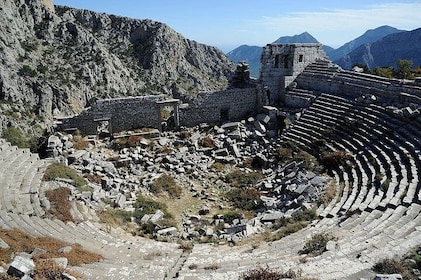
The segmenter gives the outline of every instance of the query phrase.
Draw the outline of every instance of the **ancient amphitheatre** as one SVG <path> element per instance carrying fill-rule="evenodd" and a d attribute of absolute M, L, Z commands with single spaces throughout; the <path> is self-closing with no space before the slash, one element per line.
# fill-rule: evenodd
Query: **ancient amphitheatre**
<path fill-rule="evenodd" d="M 78 223 L 65 223 L 57 219 L 45 218 L 39 190 L 49 160 L 42 159 L 25 149 L 20 149 L 2 140 L 1 145 L 1 225 L 5 228 L 18 228 L 37 236 L 52 236 L 67 242 L 80 244 L 85 248 L 102 254 L 106 258 L 100 262 L 72 268 L 88 279 L 171 279 L 237 279 L 240 273 L 259 265 L 285 270 L 300 269 L 304 275 L 318 279 L 356 279 L 369 275 L 368 270 L 379 260 L 388 257 L 400 257 L 421 244 L 421 214 L 420 169 L 421 128 L 418 109 L 421 103 L 421 84 L 417 81 L 398 81 L 342 70 L 328 61 L 315 58 L 300 73 L 284 94 L 288 102 L 307 106 L 298 120 L 285 130 L 277 141 L 291 141 L 302 147 L 312 147 L 320 138 L 331 151 L 345 151 L 352 155 L 352 164 L 350 168 L 338 166 L 330 171 L 337 183 L 335 197 L 329 204 L 320 206 L 317 211 L 320 218 L 301 230 L 277 241 L 256 245 L 248 244 L 235 246 L 207 244 L 195 244 L 191 251 L 183 252 L 176 243 L 164 243 L 130 235 L 116 230 L 107 233 L 99 223 L 89 220 L 89 211 L 85 211 L 85 220 Z M 336 236 L 335 245 L 319 256 L 303 258 L 298 252 L 302 249 L 304 242 L 317 233 L 328 233 Z M 375 180 L 388 181 L 388 188 L 382 188 Z"/>
<path fill-rule="evenodd" d="M 128 130 L 134 126 L 162 128 L 160 110 L 162 106 L 169 106 L 175 111 L 176 125 L 193 131 L 189 141 L 209 135 L 231 145 L 201 149 L 189 144 L 171 131 L 153 136 L 154 145 L 151 149 L 161 148 L 161 153 L 151 154 L 146 142 L 139 143 L 134 152 L 122 149 L 114 163 L 92 168 L 87 167 L 94 157 L 115 155 L 107 149 L 99 149 L 104 143 L 95 136 L 89 138 L 95 146 L 79 150 L 63 148 L 55 158 L 40 159 L 38 155 L 0 139 L 0 226 L 4 229 L 19 229 L 35 237 L 50 236 L 102 255 L 102 261 L 68 268 L 85 279 L 238 279 L 242 273 L 259 266 L 272 268 L 284 272 L 289 270 L 300 271 L 303 279 L 366 279 L 375 277 L 371 267 L 381 260 L 388 258 L 398 259 L 421 246 L 421 187 L 419 170 L 421 166 L 421 81 L 388 79 L 341 69 L 325 58 L 320 45 L 295 44 L 287 45 L 269 44 L 264 49 L 260 79 L 252 81 L 247 75 L 247 69 L 240 65 L 231 87 L 225 90 L 199 93 L 196 101 L 184 102 L 160 96 L 101 100 L 78 116 L 61 119 L 57 130 L 70 132 L 76 128 L 89 135 L 96 134 L 99 126 L 104 124 L 114 132 Z M 241 242 L 193 243 L 187 250 L 177 242 L 163 242 L 134 235 L 119 228 L 112 228 L 100 222 L 96 213 L 100 199 L 94 199 L 92 193 L 81 192 L 73 194 L 74 207 L 69 211 L 78 219 L 64 222 L 49 215 L 49 201 L 44 191 L 52 184 L 43 180 L 47 167 L 56 160 L 66 161 L 81 173 L 101 173 L 109 179 L 94 185 L 95 190 L 108 189 L 101 193 L 110 201 L 122 208 L 136 197 L 130 197 L 131 187 L 152 180 L 164 170 L 180 180 L 186 194 L 195 191 L 203 202 L 214 196 L 202 193 L 202 188 L 190 185 L 190 181 L 206 178 L 206 183 L 224 184 L 216 179 L 206 177 L 207 169 L 216 160 L 234 168 L 245 159 L 287 142 L 313 154 L 322 150 L 327 153 L 346 153 L 347 161 L 331 165 L 322 176 L 333 182 L 333 196 L 327 204 L 319 204 L 316 208 L 317 217 L 304 228 L 278 240 L 252 239 L 264 235 L 256 231 Z M 272 167 L 269 156 L 258 167 L 266 177 L 262 179 L 259 191 L 267 193 L 288 181 L 283 179 L 291 174 L 282 171 L 284 166 Z M 335 237 L 320 256 L 305 255 L 301 251 L 305 243 L 317 234 L 328 234 Z M 143 169 L 137 175 L 145 179 L 127 183 L 121 178 L 132 178 L 127 166 L 133 166 Z M 286 115 L 291 121 L 279 136 L 277 130 Z M 72 137 L 63 132 L 59 144 Z M 72 185 L 68 180 L 57 180 L 58 185 Z M 179 166 L 184 157 L 188 158 L 189 163 Z M 199 208 L 190 215 L 197 218 Z M 267 201 L 278 201 L 276 196 Z"/>

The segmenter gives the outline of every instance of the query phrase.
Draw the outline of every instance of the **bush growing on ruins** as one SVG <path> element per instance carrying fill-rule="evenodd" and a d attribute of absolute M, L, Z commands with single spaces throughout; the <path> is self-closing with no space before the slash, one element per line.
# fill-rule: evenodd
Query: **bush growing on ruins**
<path fill-rule="evenodd" d="M 144 138 L 142 136 L 136 135 L 131 135 L 128 137 L 118 138 L 113 141 L 111 147 L 115 150 L 120 150 L 124 148 L 130 148 L 139 146 L 141 142 Z"/>
<path fill-rule="evenodd" d="M 256 185 L 258 182 L 264 178 L 263 174 L 260 172 L 244 172 L 237 169 L 237 170 L 231 172 L 225 176 L 226 181 L 233 187 L 248 187 Z"/>
<path fill-rule="evenodd" d="M 277 270 L 270 268 L 267 266 L 265 267 L 259 266 L 242 273 L 241 272 L 240 279 L 243 280 L 276 280 L 285 278 L 292 279 L 296 279 L 300 277 L 301 277 L 301 271 L 296 271 L 290 270 L 285 273 L 282 273 Z"/>
<path fill-rule="evenodd" d="M 326 246 L 329 241 L 336 240 L 334 239 L 336 238 L 329 234 L 314 234 L 311 239 L 306 242 L 303 248 L 299 253 L 302 254 L 308 254 L 311 256 L 318 256 L 322 254 L 322 253 L 326 251 Z"/>
<path fill-rule="evenodd" d="M 35 137 L 26 133 L 25 133 L 18 128 L 14 127 L 9 127 L 4 130 L 2 137 L 4 138 L 13 145 L 18 147 L 21 148 L 30 148 L 31 152 L 36 152 L 36 147 L 37 141 Z"/>
<path fill-rule="evenodd" d="M 333 152 L 325 153 L 321 156 L 320 161 L 327 169 L 332 169 L 336 168 L 340 166 L 344 166 L 348 165 L 348 161 L 352 159 L 352 156 L 348 153 L 344 151 L 335 151 Z"/>
<path fill-rule="evenodd" d="M 223 215 L 223 219 L 225 223 L 232 224 L 232 222 L 236 219 L 241 219 L 243 218 L 243 214 L 238 212 L 233 211 L 229 211 Z"/>
<path fill-rule="evenodd" d="M 222 163 L 218 162 L 216 162 L 212 164 L 211 167 L 213 169 L 219 172 L 221 172 L 225 170 L 226 165 Z"/>
<path fill-rule="evenodd" d="M 158 194 L 164 191 L 168 193 L 171 198 L 178 198 L 181 196 L 182 192 L 182 188 L 178 185 L 177 184 L 174 178 L 167 174 L 163 174 L 153 182 L 150 186 L 150 191 L 155 194 Z"/>
<path fill-rule="evenodd" d="M 278 161 L 284 163 L 282 162 L 286 162 L 292 159 L 293 158 L 292 151 L 291 149 L 284 147 L 279 147 L 276 151 L 276 152 L 275 156 Z"/>
<path fill-rule="evenodd" d="M 157 210 L 161 210 L 164 214 L 163 219 L 158 222 L 158 225 L 164 228 L 167 227 L 175 226 L 174 218 L 167 210 L 167 205 L 163 203 L 149 199 L 148 199 L 141 195 L 138 195 L 137 199 L 134 205 L 136 211 L 132 214 L 137 224 L 141 225 L 141 230 L 146 234 L 150 234 L 154 233 L 156 229 L 156 225 L 149 222 L 142 225 L 140 221 L 145 214 L 154 214 Z"/>
<path fill-rule="evenodd" d="M 308 170 L 312 171 L 317 170 L 319 169 L 319 165 L 317 159 L 306 151 L 300 150 L 294 157 L 295 160 L 299 162 L 302 162 L 301 167 Z"/>
<path fill-rule="evenodd" d="M 335 181 L 331 181 L 325 188 L 324 192 L 320 197 L 320 201 L 318 201 L 326 207 L 331 201 L 332 201 L 335 196 L 336 192 L 336 183 Z M 341 186 L 341 188 L 343 187 L 345 186 Z"/>
<path fill-rule="evenodd" d="M 388 274 L 403 273 L 405 269 L 401 262 L 397 260 L 389 258 L 387 258 L 380 261 L 373 266 L 373 270 L 377 273 Z"/>
<path fill-rule="evenodd" d="M 272 236 L 268 236 L 267 241 L 275 241 L 298 231 L 307 226 L 310 221 L 317 219 L 317 215 L 316 210 L 312 209 L 305 209 L 307 210 L 300 211 L 293 213 L 291 217 L 287 218 L 282 218 L 275 222 L 272 229 L 277 230 Z"/>
<path fill-rule="evenodd" d="M 163 203 L 146 198 L 142 195 L 138 195 L 138 196 L 134 205 L 135 209 L 136 209 L 133 215 L 136 219 L 137 222 L 140 222 L 140 219 L 146 214 L 154 214 L 157 210 L 161 210 L 164 214 L 164 218 L 167 217 L 171 218 L 171 216 L 167 211 L 167 206 Z"/>
<path fill-rule="evenodd" d="M 247 188 L 235 188 L 229 191 L 226 195 L 228 200 L 230 200 L 236 208 L 249 211 L 250 210 L 255 210 L 259 209 L 263 206 L 263 202 L 260 198 L 260 193 L 255 189 L 251 187 Z"/>
<path fill-rule="evenodd" d="M 87 183 L 85 179 L 81 176 L 74 170 L 67 166 L 61 163 L 51 163 L 47 168 L 44 174 L 43 180 L 46 181 L 51 181 L 56 179 L 59 178 L 69 179 L 73 181 L 74 186 L 78 187 L 82 187 L 86 185 Z"/>
<path fill-rule="evenodd" d="M 18 74 L 21 76 L 25 76 L 34 77 L 37 75 L 37 71 L 30 66 L 28 65 L 23 65 L 19 70 Z"/>

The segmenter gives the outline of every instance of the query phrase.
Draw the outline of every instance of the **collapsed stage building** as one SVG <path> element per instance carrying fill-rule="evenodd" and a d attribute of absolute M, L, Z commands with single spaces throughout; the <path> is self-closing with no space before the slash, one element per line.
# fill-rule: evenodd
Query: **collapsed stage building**
<path fill-rule="evenodd" d="M 178 99 L 168 99 L 165 95 L 107 99 L 99 100 L 91 107 L 87 108 L 77 116 L 61 119 L 60 130 L 78 129 L 86 134 L 96 134 L 101 126 L 105 125 L 113 132 L 117 132 L 144 127 L 152 127 L 160 129 L 162 121 L 161 108 L 169 107 L 173 114 L 175 128 L 182 126 L 192 126 L 202 123 L 217 123 L 240 120 L 255 115 L 262 110 L 264 106 L 303 107 L 308 107 L 314 99 L 314 96 L 306 94 L 305 90 L 328 93 L 357 100 L 363 100 L 401 107 L 417 104 L 421 104 L 421 80 L 409 81 L 383 78 L 371 75 L 342 70 L 339 66 L 332 64 L 327 58 L 320 44 L 269 44 L 264 47 L 261 59 L 262 66 L 259 80 L 251 80 L 247 64 L 240 63 L 231 80 L 230 87 L 224 90 L 207 92 L 200 92 L 195 99 L 183 102 Z"/>

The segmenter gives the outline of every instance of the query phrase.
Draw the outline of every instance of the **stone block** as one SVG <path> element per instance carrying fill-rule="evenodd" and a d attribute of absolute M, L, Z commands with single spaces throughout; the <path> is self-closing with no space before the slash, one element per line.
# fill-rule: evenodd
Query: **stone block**
<path fill-rule="evenodd" d="M 25 276 L 25 275 L 29 275 L 34 271 L 35 267 L 34 261 L 29 257 L 19 255 L 17 256 L 16 256 L 12 263 L 10 265 L 7 272 L 9 275 L 21 278 Z"/>

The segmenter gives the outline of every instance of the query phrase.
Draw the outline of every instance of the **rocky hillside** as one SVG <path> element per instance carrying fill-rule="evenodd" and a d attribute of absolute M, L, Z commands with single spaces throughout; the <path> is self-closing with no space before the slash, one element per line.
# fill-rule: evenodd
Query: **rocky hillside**
<path fill-rule="evenodd" d="M 174 96 L 192 96 L 200 90 L 211 90 L 224 88 L 227 83 L 227 77 L 234 68 L 234 64 L 219 50 L 184 38 L 165 24 L 149 20 L 139 20 L 52 5 L 51 1 L 43 0 L 26 1 L 22 0 L 3 0 L 0 11 L 0 130 L 11 124 L 24 126 L 29 123 L 42 127 L 52 120 L 53 114 L 64 115 L 78 113 L 86 106 L 98 98 L 165 93 Z"/>
<path fill-rule="evenodd" d="M 415 67 L 421 65 L 421 28 L 410 31 L 407 31 L 396 33 L 383 37 L 383 38 L 372 43 L 367 43 L 357 48 L 356 49 L 335 62 L 345 69 L 351 69 L 355 64 L 359 63 L 367 65 L 370 69 L 374 69 L 375 67 L 390 66 L 396 66 L 396 62 L 400 59 L 405 59 L 412 60 Z"/>

